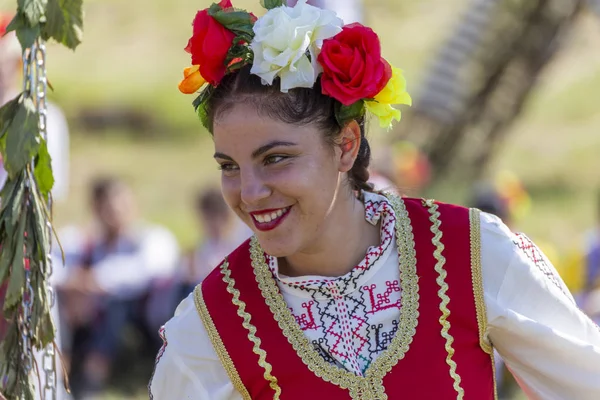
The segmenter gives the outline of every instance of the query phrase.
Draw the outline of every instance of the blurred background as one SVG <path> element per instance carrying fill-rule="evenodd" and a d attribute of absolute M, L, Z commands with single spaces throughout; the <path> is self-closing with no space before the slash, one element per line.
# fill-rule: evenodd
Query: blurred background
<path fill-rule="evenodd" d="M 180 94 L 176 87 L 190 59 L 183 50 L 191 33 L 191 22 L 197 10 L 209 6 L 209 2 L 184 0 L 85 0 L 84 40 L 76 52 L 49 44 L 47 60 L 57 124 L 54 155 L 57 185 L 54 217 L 69 264 L 55 278 L 60 291 L 62 344 L 77 398 L 147 398 L 145 390 L 160 343 L 157 330 L 171 315 L 178 301 L 249 232 L 230 216 L 218 192 L 220 174 L 212 157 L 213 143 L 193 112 L 192 97 Z M 456 0 L 434 1 L 365 0 L 356 4 L 359 18 L 379 33 L 385 58 L 405 72 L 414 102 L 412 109 L 404 108 L 403 121 L 390 132 L 382 131 L 375 122 L 369 127 L 374 155 L 372 182 L 380 187 L 395 186 L 403 194 L 474 206 L 497 213 L 516 230 L 524 232 L 541 246 L 576 295 L 593 287 L 592 261 L 600 265 L 600 158 L 600 114 L 597 103 L 600 80 L 600 2 L 572 0 Z M 261 14 L 258 1 L 237 0 L 234 5 Z M 0 0 L 0 11 L 10 14 L 17 8 L 15 0 Z M 88 273 L 91 266 L 106 272 L 98 283 Z M 514 393 L 509 381 L 506 397 Z"/>

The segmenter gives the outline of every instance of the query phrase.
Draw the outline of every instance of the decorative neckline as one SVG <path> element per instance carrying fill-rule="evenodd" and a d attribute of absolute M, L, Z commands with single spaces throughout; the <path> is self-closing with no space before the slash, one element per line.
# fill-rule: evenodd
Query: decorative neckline
<path fill-rule="evenodd" d="M 350 271 L 342 276 L 334 277 L 308 275 L 297 277 L 290 277 L 279 274 L 277 258 L 266 255 L 267 263 L 276 281 L 280 284 L 280 288 L 287 293 L 292 293 L 298 297 L 328 298 L 332 296 L 331 290 L 332 284 L 336 289 L 336 296 L 345 296 L 357 290 L 386 264 L 386 260 L 394 253 L 393 243 L 396 218 L 392 205 L 386 197 L 373 193 L 366 193 L 364 197 L 365 220 L 374 226 L 381 222 L 379 235 L 380 241 L 378 245 L 368 247 L 364 259 Z"/>
<path fill-rule="evenodd" d="M 288 308 L 269 267 L 264 252 L 255 236 L 251 241 L 251 261 L 258 284 L 265 301 L 283 333 L 305 365 L 319 377 L 349 391 L 352 399 L 371 400 L 380 400 L 387 399 L 383 385 L 383 378 L 406 355 L 415 334 L 419 315 L 418 308 L 419 304 L 418 279 L 416 268 L 417 263 L 414 236 L 409 216 L 404 202 L 401 198 L 388 194 L 387 199 L 391 204 L 396 216 L 395 227 L 399 261 L 400 283 L 402 292 L 399 325 L 399 330 L 387 349 L 380 354 L 367 369 L 364 376 L 360 376 L 327 362 L 315 349 L 303 332 Z"/>

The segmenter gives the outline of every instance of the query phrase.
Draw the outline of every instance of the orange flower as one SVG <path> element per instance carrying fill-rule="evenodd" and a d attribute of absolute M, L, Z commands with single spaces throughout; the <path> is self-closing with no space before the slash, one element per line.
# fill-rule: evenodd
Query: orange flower
<path fill-rule="evenodd" d="M 184 69 L 184 78 L 179 85 L 179 89 L 182 93 L 187 94 L 192 94 L 198 91 L 206 82 L 206 81 L 202 76 L 199 70 L 200 66 L 195 64 L 194 66 L 188 67 Z"/>

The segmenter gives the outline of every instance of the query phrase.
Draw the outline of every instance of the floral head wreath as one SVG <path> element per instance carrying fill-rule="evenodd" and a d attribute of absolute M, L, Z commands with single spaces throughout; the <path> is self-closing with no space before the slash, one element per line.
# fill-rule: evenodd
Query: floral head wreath
<path fill-rule="evenodd" d="M 252 74 L 259 76 L 265 85 L 272 85 L 275 79 L 279 77 L 281 91 L 285 93 L 294 88 L 313 88 L 320 76 L 322 93 L 337 100 L 336 117 L 340 126 L 369 112 L 378 117 L 381 127 L 390 128 L 393 120 L 400 121 L 401 111 L 391 106 L 397 104 L 411 105 L 411 98 L 406 91 L 406 82 L 401 70 L 392 66 L 382 57 L 379 37 L 372 29 L 356 23 L 344 26 L 342 21 L 333 11 L 322 9 L 306 4 L 306 0 L 299 0 L 294 7 L 285 6 L 283 0 L 261 0 L 261 5 L 267 9 L 266 15 L 258 18 L 249 12 L 232 7 L 231 0 L 222 0 L 198 12 L 193 22 L 193 34 L 185 50 L 191 54 L 192 66 L 184 69 L 184 78 L 179 85 L 180 91 L 186 94 L 200 93 L 193 104 L 204 126 L 208 127 L 206 104 L 224 76 L 250 64 Z"/>

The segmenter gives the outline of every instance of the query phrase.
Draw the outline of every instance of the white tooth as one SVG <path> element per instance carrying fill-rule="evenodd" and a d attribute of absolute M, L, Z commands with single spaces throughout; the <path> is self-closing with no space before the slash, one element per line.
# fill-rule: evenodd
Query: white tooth
<path fill-rule="evenodd" d="M 262 215 L 256 215 L 255 217 L 258 222 L 260 223 L 264 223 L 265 221 Z"/>
<path fill-rule="evenodd" d="M 265 222 L 271 222 L 271 216 L 268 214 L 267 214 L 263 216 Z"/>
<path fill-rule="evenodd" d="M 276 212 L 277 217 L 281 217 L 283 215 L 284 211 L 285 210 L 281 210 L 281 209 Z"/>
<path fill-rule="evenodd" d="M 274 212 L 270 214 L 271 221 L 272 220 L 273 220 L 279 217 L 281 215 L 277 213 L 279 212 Z"/>

